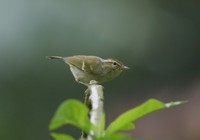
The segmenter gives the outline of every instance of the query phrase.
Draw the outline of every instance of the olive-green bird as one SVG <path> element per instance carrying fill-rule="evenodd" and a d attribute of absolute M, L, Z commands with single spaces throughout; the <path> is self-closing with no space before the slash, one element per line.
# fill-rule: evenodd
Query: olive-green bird
<path fill-rule="evenodd" d="M 70 69 L 74 77 L 77 82 L 82 84 L 88 86 L 91 80 L 95 80 L 98 83 L 103 83 L 111 80 L 118 76 L 122 71 L 129 69 L 128 67 L 124 65 L 120 62 L 116 60 L 112 59 L 103 59 L 99 57 L 95 56 L 80 55 L 76 55 L 74 56 L 67 57 L 55 56 L 48 56 L 49 59 L 60 59 L 64 60 L 64 62 L 70 66 Z"/>

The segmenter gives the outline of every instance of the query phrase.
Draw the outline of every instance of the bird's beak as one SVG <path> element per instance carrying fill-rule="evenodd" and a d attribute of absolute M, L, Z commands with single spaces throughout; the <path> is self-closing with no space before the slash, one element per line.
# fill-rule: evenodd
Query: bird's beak
<path fill-rule="evenodd" d="M 123 65 L 121 68 L 121 70 L 127 70 L 131 68 L 128 67 Z"/>

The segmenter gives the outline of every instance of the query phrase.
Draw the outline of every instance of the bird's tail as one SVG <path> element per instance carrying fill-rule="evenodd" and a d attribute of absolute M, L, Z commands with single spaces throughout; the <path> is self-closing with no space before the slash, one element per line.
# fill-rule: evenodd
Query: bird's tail
<path fill-rule="evenodd" d="M 59 56 L 47 56 L 48 59 L 63 59 L 63 57 Z"/>

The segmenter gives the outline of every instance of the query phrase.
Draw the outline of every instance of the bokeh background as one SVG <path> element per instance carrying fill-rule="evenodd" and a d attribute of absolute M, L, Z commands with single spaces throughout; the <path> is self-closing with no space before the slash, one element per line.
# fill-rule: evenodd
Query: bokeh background
<path fill-rule="evenodd" d="M 69 56 L 79 54 L 88 54 L 100 56 L 104 58 L 117 58 L 131 68 L 120 76 L 111 82 L 104 84 L 105 90 L 105 109 L 108 124 L 121 113 L 129 109 L 142 103 L 150 98 L 155 98 L 165 102 L 180 100 L 190 100 L 187 104 L 174 108 L 154 113 L 136 122 L 136 130 L 128 132 L 135 137 L 144 140 L 152 138 L 156 140 L 200 140 L 200 134 L 200 53 L 200 2 L 196 0 L 151 0 L 147 1 L 135 0 L 96 1 L 68 0 L 0 0 L 0 139 L 5 140 L 50 140 L 48 125 L 56 109 L 61 102 L 67 99 L 73 98 L 83 101 L 85 87 L 75 82 L 67 66 L 61 61 L 46 60 L 45 56 L 54 55 Z M 68 133 L 78 138 L 80 131 L 72 126 L 62 127 L 60 131 Z"/>

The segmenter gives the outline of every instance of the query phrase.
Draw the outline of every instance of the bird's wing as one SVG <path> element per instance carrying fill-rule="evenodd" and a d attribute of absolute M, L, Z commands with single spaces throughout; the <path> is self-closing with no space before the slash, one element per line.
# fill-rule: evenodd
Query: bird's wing
<path fill-rule="evenodd" d="M 73 56 L 64 58 L 65 62 L 74 66 L 80 69 L 85 72 L 89 73 L 90 74 L 99 74 L 101 71 L 101 58 L 94 56 L 89 56 L 80 55 L 76 56 Z"/>

